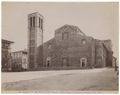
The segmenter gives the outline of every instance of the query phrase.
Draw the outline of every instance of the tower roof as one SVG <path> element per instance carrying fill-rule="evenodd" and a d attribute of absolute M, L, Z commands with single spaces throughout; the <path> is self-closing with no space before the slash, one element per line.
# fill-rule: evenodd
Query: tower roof
<path fill-rule="evenodd" d="M 27 15 L 29 16 L 27 17 L 32 16 L 39 16 L 43 18 L 43 14 L 42 16 L 39 12 L 34 12 Z"/>

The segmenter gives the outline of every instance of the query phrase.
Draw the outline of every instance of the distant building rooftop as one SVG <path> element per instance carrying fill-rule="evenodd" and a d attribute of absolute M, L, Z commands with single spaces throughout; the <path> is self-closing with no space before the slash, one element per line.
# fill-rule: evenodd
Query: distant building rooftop
<path fill-rule="evenodd" d="M 27 51 L 23 50 L 18 50 L 20 51 L 11 52 L 13 53 L 17 53 L 21 52 L 27 54 Z"/>
<path fill-rule="evenodd" d="M 9 43 L 7 44 L 15 43 L 13 41 L 9 41 L 9 40 L 2 39 L 3 44 L 4 43 Z"/>

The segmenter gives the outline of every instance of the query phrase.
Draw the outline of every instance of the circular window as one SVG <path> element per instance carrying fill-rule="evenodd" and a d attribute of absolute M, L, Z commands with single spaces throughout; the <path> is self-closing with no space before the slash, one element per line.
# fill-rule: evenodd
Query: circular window
<path fill-rule="evenodd" d="M 86 40 L 84 38 L 82 41 L 82 44 L 86 44 Z"/>

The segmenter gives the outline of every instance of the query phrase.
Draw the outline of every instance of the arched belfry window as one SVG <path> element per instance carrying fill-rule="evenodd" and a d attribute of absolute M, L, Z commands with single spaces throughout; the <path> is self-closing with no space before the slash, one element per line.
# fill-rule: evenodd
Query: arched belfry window
<path fill-rule="evenodd" d="M 43 31 L 43 19 L 41 19 L 41 28 Z"/>
<path fill-rule="evenodd" d="M 33 17 L 33 27 L 35 27 L 35 17 Z"/>
<path fill-rule="evenodd" d="M 39 19 L 39 29 L 41 24 L 40 16 Z"/>
<path fill-rule="evenodd" d="M 30 17 L 30 27 L 32 27 L 32 17 Z"/>

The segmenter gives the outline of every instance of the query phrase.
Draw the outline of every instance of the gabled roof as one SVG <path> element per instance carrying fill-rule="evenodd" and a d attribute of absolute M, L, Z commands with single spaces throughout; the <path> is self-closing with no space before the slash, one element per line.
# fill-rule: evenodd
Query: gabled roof
<path fill-rule="evenodd" d="M 43 43 L 42 45 L 38 46 L 38 48 L 42 48 L 40 47 L 45 46 L 51 44 L 55 41 L 55 38 L 53 38 Z"/>
<path fill-rule="evenodd" d="M 51 39 L 47 41 L 44 43 L 43 44 L 43 45 L 48 44 L 52 44 L 55 40 L 55 38 L 51 38 Z"/>
<path fill-rule="evenodd" d="M 63 29 L 72 28 L 70 29 L 75 30 L 73 31 L 79 34 L 82 35 L 86 36 L 85 35 L 79 28 L 79 27 L 72 25 L 64 24 L 66 25 L 64 25 L 56 30 L 54 31 L 57 32 L 58 32 Z"/>

